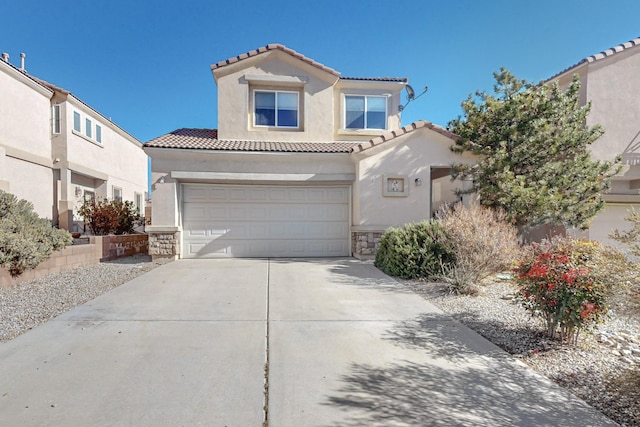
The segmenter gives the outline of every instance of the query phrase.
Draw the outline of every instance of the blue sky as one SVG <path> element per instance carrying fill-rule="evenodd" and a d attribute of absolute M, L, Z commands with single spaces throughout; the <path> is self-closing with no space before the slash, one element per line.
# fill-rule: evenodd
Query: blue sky
<path fill-rule="evenodd" d="M 483 0 L 362 1 L 350 0 L 297 1 L 195 0 L 169 1 L 123 0 L 32 0 L 28 1 L 5 1 L 0 8 L 0 51 L 9 53 L 12 64 L 20 66 L 20 52 L 26 52 L 26 68 L 29 73 L 65 88 L 144 142 L 180 127 L 217 127 L 216 87 L 209 65 L 270 43 L 281 43 L 350 77 L 408 77 L 416 91 L 428 84 L 428 93 L 408 106 L 403 115 L 404 125 L 422 118 L 444 126 L 461 113 L 460 104 L 475 89 L 492 90 L 492 73 L 503 66 L 522 78 L 539 82 L 590 55 L 640 36 L 640 0 Z"/>

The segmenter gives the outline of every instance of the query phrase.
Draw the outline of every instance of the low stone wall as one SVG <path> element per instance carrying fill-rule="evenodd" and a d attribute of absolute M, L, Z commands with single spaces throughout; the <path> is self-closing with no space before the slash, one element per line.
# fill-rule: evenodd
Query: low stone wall
<path fill-rule="evenodd" d="M 148 243 L 149 239 L 148 235 L 144 234 L 131 234 L 129 235 L 122 235 L 102 236 L 102 256 L 101 261 L 106 261 L 141 254 L 147 254 L 149 247 Z"/>
<path fill-rule="evenodd" d="M 352 253 L 354 257 L 363 260 L 376 258 L 375 256 L 380 246 L 380 240 L 385 231 L 352 231 Z"/>
<path fill-rule="evenodd" d="M 52 254 L 50 258 L 42 262 L 34 269 L 26 271 L 16 278 L 12 277 L 7 270 L 0 268 L 0 286 L 8 286 L 41 277 L 50 274 L 57 273 L 79 267 L 85 265 L 98 264 L 102 257 L 102 236 L 89 237 L 89 244 L 69 246 Z"/>
<path fill-rule="evenodd" d="M 132 235 L 108 236 L 89 236 L 89 244 L 73 245 L 56 252 L 48 259 L 38 265 L 35 269 L 26 271 L 18 277 L 11 277 L 7 270 L 0 268 L 0 286 L 9 286 L 51 274 L 73 269 L 82 266 L 96 264 L 102 261 L 107 261 L 129 256 L 148 253 L 148 236 L 144 234 L 136 234 Z"/>

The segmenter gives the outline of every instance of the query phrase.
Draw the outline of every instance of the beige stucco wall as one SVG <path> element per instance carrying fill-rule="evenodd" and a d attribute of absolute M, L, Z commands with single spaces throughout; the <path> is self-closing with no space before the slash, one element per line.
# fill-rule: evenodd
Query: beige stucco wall
<path fill-rule="evenodd" d="M 372 148 L 354 156 L 358 161 L 357 181 L 354 187 L 353 224 L 356 228 L 384 229 L 390 226 L 397 226 L 430 218 L 431 214 L 431 196 L 430 174 L 432 166 L 449 166 L 455 162 L 472 160 L 453 154 L 448 147 L 453 143 L 450 139 L 436 132 L 423 128 L 384 144 L 378 149 Z M 383 194 L 384 177 L 392 175 L 406 176 L 407 197 L 390 197 Z M 416 185 L 415 179 L 421 179 L 422 185 Z M 448 199 L 449 195 L 440 193 Z M 446 192 L 451 186 L 447 185 Z"/>
<path fill-rule="evenodd" d="M 333 124 L 332 109 L 332 87 L 337 77 L 295 59 L 285 53 L 278 51 L 272 51 L 253 58 L 245 60 L 233 65 L 227 66 L 215 72 L 218 88 L 218 135 L 220 139 L 260 140 L 275 141 L 331 141 Z M 291 129 L 254 127 L 252 113 L 253 89 L 276 89 L 300 92 L 299 99 L 300 112 L 298 129 Z M 277 79 L 284 76 L 287 79 Z"/>
<path fill-rule="evenodd" d="M 400 115 L 398 109 L 401 101 L 400 92 L 406 84 L 402 82 L 394 82 L 355 80 L 341 80 L 336 76 L 305 63 L 283 52 L 276 50 L 223 67 L 214 71 L 218 87 L 218 138 L 225 139 L 279 141 L 328 142 L 336 140 L 367 140 L 380 134 L 381 130 L 368 130 L 350 131 L 344 130 L 344 94 L 387 96 L 387 130 L 394 130 L 400 128 Z M 253 92 L 257 89 L 280 90 L 299 92 L 299 128 L 293 129 L 254 127 L 253 122 Z"/>
<path fill-rule="evenodd" d="M 180 226 L 179 210 L 180 196 L 180 182 L 232 183 L 286 185 L 306 183 L 313 183 L 314 175 L 333 176 L 341 183 L 345 183 L 342 178 L 355 174 L 355 167 L 348 154 L 292 153 L 251 153 L 211 152 L 196 150 L 186 150 L 146 148 L 147 153 L 153 158 L 151 179 L 153 207 L 152 226 L 165 227 Z M 178 179 L 172 178 L 172 172 L 194 173 L 188 178 Z M 214 178 L 206 173 L 216 173 Z M 329 181 L 320 181 L 325 184 Z M 162 177 L 164 183 L 160 182 Z"/>
<path fill-rule="evenodd" d="M 50 99 L 53 93 L 35 82 L 19 71 L 0 61 L 0 188 L 33 203 L 35 212 L 41 217 L 53 218 L 53 188 L 50 140 Z"/>
<path fill-rule="evenodd" d="M 598 123 L 605 129 L 605 133 L 592 147 L 593 156 L 597 159 L 611 160 L 617 154 L 622 154 L 626 164 L 640 164 L 640 80 L 637 75 L 640 68 L 640 47 L 633 47 L 607 58 L 589 64 L 587 91 L 587 97 L 592 103 L 592 109 L 588 119 L 590 125 Z"/>
<path fill-rule="evenodd" d="M 628 226 L 624 220 L 626 209 L 631 205 L 638 205 L 640 201 L 638 191 L 640 176 L 640 81 L 637 76 L 640 68 L 640 47 L 635 46 L 616 53 L 608 57 L 591 62 L 586 62 L 559 77 L 561 87 L 566 87 L 574 74 L 579 74 L 581 83 L 581 102 L 591 101 L 591 111 L 586 122 L 590 126 L 598 124 L 602 126 L 605 132 L 591 147 L 592 157 L 597 160 L 613 160 L 618 155 L 622 155 L 623 169 L 613 180 L 611 190 L 605 195 L 606 207 L 594 218 L 588 231 L 580 235 L 609 244 L 617 245 L 607 236 L 615 228 L 623 229 Z"/>
<path fill-rule="evenodd" d="M 134 201 L 136 193 L 141 195 L 142 204 L 141 208 L 144 213 L 144 201 L 147 190 L 147 156 L 142 149 L 142 144 L 71 95 L 55 100 L 61 105 L 62 126 L 61 133 L 52 137 L 54 157 L 60 159 L 53 167 L 59 170 L 58 197 L 59 220 L 62 227 L 68 227 L 64 224 L 75 220 L 75 225 L 67 226 L 73 230 L 80 226 L 81 218 L 76 214 L 83 201 L 85 191 L 93 192 L 97 198 L 112 198 L 114 186 L 121 189 L 123 200 Z M 73 129 L 74 111 L 81 113 L 81 132 L 77 132 Z M 92 137 L 87 137 L 85 133 L 86 117 L 92 121 Z M 102 130 L 102 143 L 96 142 L 95 129 L 96 124 L 100 125 Z"/>

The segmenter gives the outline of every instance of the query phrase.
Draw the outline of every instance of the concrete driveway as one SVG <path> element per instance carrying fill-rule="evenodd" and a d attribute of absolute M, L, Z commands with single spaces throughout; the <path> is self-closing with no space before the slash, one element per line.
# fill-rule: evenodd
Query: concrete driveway
<path fill-rule="evenodd" d="M 602 426 L 615 424 L 577 398 L 537 374 L 370 265 L 352 259 L 276 260 L 225 259 L 221 260 L 183 260 L 164 265 L 5 344 L 0 344 L 0 426 L 262 426 L 266 415 L 269 426 L 442 426 L 465 425 L 508 426 Z"/>

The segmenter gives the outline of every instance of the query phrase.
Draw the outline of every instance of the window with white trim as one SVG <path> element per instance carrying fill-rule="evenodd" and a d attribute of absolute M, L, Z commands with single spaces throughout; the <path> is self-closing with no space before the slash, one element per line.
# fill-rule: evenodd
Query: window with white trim
<path fill-rule="evenodd" d="M 73 125 L 73 129 L 77 132 L 81 132 L 81 117 L 79 112 L 75 111 L 74 110 L 73 117 L 73 121 L 74 119 Z"/>
<path fill-rule="evenodd" d="M 112 188 L 112 197 L 113 201 L 120 202 L 122 202 L 122 189 L 118 187 L 114 186 Z"/>
<path fill-rule="evenodd" d="M 73 132 L 93 142 L 101 144 L 102 142 L 102 128 L 100 124 L 94 123 L 93 119 L 84 115 L 77 111 L 73 111 Z"/>
<path fill-rule="evenodd" d="M 299 127 L 299 92 L 276 91 L 254 90 L 254 126 L 265 126 L 295 128 Z"/>
<path fill-rule="evenodd" d="M 142 195 L 143 194 L 135 192 L 137 193 L 134 193 L 134 205 L 136 210 L 139 215 L 142 215 Z"/>
<path fill-rule="evenodd" d="M 60 134 L 61 132 L 61 128 L 60 105 L 55 103 L 52 107 L 52 132 L 55 134 Z"/>
<path fill-rule="evenodd" d="M 387 103 L 387 98 L 382 96 L 345 95 L 345 104 L 344 125 L 346 129 L 386 129 L 386 125 L 387 113 L 386 109 Z"/>

